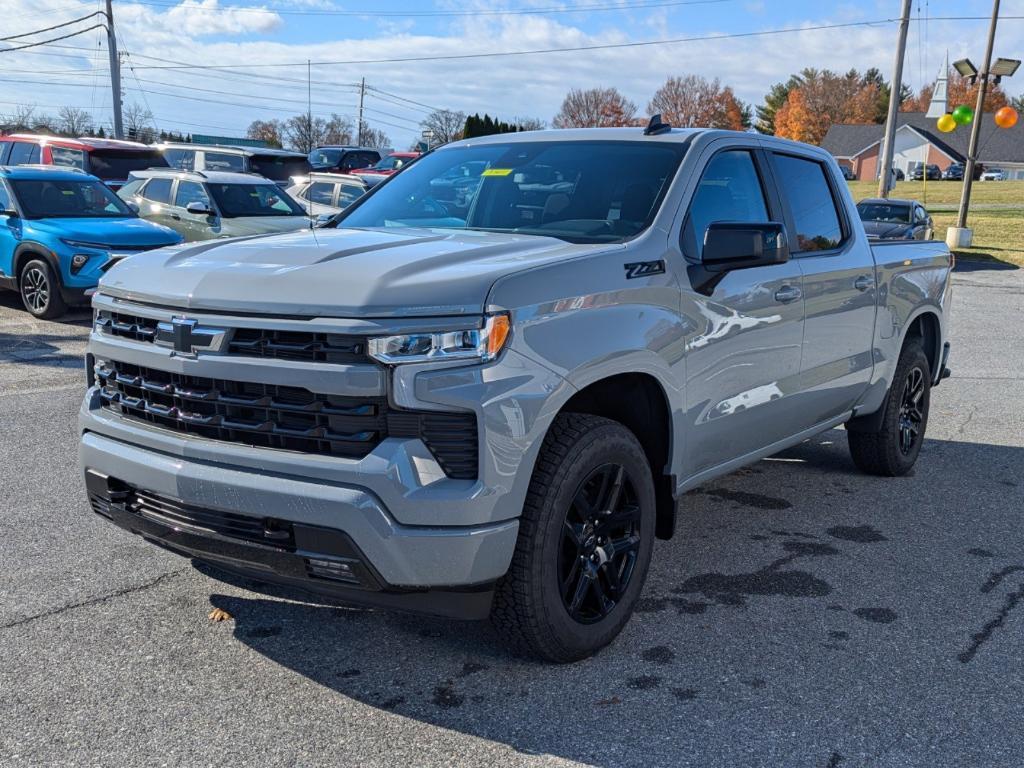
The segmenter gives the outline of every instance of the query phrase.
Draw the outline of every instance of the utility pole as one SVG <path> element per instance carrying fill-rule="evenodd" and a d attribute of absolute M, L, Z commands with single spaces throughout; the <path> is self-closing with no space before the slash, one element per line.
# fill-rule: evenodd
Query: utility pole
<path fill-rule="evenodd" d="M 898 42 L 891 83 L 887 117 L 883 142 L 883 149 L 881 160 L 878 193 L 879 198 L 888 198 L 890 190 L 894 149 L 894 140 L 900 102 L 900 94 L 902 86 L 902 75 L 912 2 L 912 0 L 903 0 L 898 37 Z"/>
<path fill-rule="evenodd" d="M 312 152 L 318 142 L 314 141 L 313 129 L 313 119 L 311 105 L 311 61 L 307 58 L 307 140 L 308 148 L 307 152 Z"/>
<path fill-rule="evenodd" d="M 956 237 L 959 247 L 969 247 L 972 239 L 970 231 L 966 230 L 968 213 L 983 113 L 998 17 L 1000 0 L 994 0 L 985 55 L 981 70 L 978 76 L 978 92 L 968 149 L 968 155 L 965 167 L 962 191 L 957 223 L 957 227 L 961 233 Z"/>
<path fill-rule="evenodd" d="M 115 138 L 120 139 L 124 138 L 122 118 L 122 102 L 120 72 L 120 65 L 113 19 L 112 0 L 106 0 L 106 23 L 108 42 L 109 64 L 111 77 L 112 97 L 113 125 Z"/>
<path fill-rule="evenodd" d="M 363 115 L 364 111 L 365 83 L 365 76 L 361 79 L 359 104 L 358 113 L 357 146 L 363 146 L 363 131 L 364 119 Z"/>

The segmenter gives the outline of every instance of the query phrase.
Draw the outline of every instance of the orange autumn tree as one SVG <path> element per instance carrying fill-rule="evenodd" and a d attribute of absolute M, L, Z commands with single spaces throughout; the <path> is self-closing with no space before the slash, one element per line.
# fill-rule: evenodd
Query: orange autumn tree
<path fill-rule="evenodd" d="M 785 101 L 777 111 L 774 120 L 775 135 L 814 144 L 820 144 L 831 125 L 838 123 L 870 124 L 876 122 L 880 92 L 878 83 L 862 76 L 854 69 L 840 76 L 828 70 L 805 69 L 799 76 L 799 83 L 790 88 Z"/>

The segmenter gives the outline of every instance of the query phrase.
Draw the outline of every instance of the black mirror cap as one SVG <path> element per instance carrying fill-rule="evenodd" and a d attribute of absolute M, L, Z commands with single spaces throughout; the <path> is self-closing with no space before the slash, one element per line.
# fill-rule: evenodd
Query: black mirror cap
<path fill-rule="evenodd" d="M 710 271 L 719 272 L 783 263 L 790 259 L 787 236 L 784 225 L 776 222 L 757 223 L 737 222 L 715 222 L 710 224 L 706 233 L 702 255 L 702 265 Z"/>

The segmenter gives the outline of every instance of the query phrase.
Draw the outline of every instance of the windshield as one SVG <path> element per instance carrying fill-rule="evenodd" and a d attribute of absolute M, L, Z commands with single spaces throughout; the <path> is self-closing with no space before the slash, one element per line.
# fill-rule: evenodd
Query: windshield
<path fill-rule="evenodd" d="M 307 158 L 298 156 L 254 155 L 249 158 L 250 170 L 266 178 L 276 181 L 287 181 L 293 176 L 299 176 L 307 174 L 311 169 L 311 165 Z"/>
<path fill-rule="evenodd" d="M 345 150 L 341 149 L 319 148 L 310 152 L 308 156 L 308 161 L 313 168 L 325 168 L 337 166 Z"/>
<path fill-rule="evenodd" d="M 426 155 L 338 220 L 337 227 L 419 227 L 494 231 L 550 236 L 576 243 L 620 242 L 641 232 L 650 224 L 686 150 L 685 144 L 638 141 L 556 141 L 548 142 L 517 142 L 448 148 Z"/>
<path fill-rule="evenodd" d="M 135 215 L 118 196 L 101 182 L 94 180 L 49 180 L 22 179 L 10 181 L 26 218 L 30 219 L 53 218 L 122 218 Z"/>
<path fill-rule="evenodd" d="M 208 181 L 207 186 L 222 216 L 227 218 L 244 217 L 295 216 L 306 216 L 305 212 L 295 201 L 276 185 L 263 184 L 214 183 Z"/>
<path fill-rule="evenodd" d="M 910 207 L 906 205 L 883 203 L 860 203 L 857 207 L 860 217 L 864 221 L 872 221 L 898 223 L 910 223 Z"/>
<path fill-rule="evenodd" d="M 382 159 L 374 165 L 370 167 L 374 170 L 382 171 L 399 169 L 410 159 L 405 157 L 395 156 L 389 156 Z"/>
<path fill-rule="evenodd" d="M 168 167 L 167 161 L 159 150 L 93 150 L 89 153 L 89 171 L 94 175 L 105 180 L 126 180 L 132 171 Z"/>

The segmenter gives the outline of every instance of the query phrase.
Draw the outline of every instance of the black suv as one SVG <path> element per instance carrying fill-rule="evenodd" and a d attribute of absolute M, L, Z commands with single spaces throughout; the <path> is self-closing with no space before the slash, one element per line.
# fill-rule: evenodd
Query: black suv
<path fill-rule="evenodd" d="M 962 181 L 964 177 L 965 168 L 963 163 L 953 163 L 942 173 L 942 178 L 946 180 Z"/>
<path fill-rule="evenodd" d="M 942 180 L 942 173 L 938 165 L 932 164 L 927 164 L 927 180 Z M 911 171 L 910 180 L 923 180 L 925 177 L 925 166 L 919 165 Z"/>
<path fill-rule="evenodd" d="M 309 153 L 308 160 L 314 172 L 343 173 L 351 173 L 356 170 L 367 168 L 381 161 L 381 154 L 377 149 L 349 146 L 324 146 L 315 149 Z"/>

